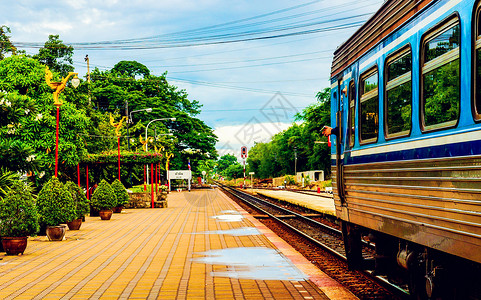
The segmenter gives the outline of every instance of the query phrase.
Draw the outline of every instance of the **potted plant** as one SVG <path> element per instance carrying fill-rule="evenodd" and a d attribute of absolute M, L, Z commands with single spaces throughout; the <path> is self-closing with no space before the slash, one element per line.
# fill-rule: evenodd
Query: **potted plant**
<path fill-rule="evenodd" d="M 5 197 L 0 202 L 0 234 L 2 237 L 2 243 L 7 255 L 14 255 L 23 254 L 27 245 L 27 236 L 34 234 L 38 231 L 38 220 L 39 216 L 36 208 L 35 201 L 29 188 L 22 181 L 15 181 Z"/>
<path fill-rule="evenodd" d="M 96 189 L 92 196 L 91 203 L 94 208 L 99 210 L 99 213 L 102 220 L 110 220 L 112 213 L 112 208 L 117 205 L 117 200 L 113 190 L 109 183 L 103 179 Z"/>
<path fill-rule="evenodd" d="M 129 196 L 125 187 L 117 178 L 111 185 L 112 188 L 116 197 L 117 201 L 116 205 L 113 208 L 113 212 L 116 213 L 120 213 L 125 205 L 129 202 Z"/>
<path fill-rule="evenodd" d="M 40 222 L 48 226 L 46 231 L 49 241 L 59 241 L 63 240 L 66 226 L 61 224 L 66 222 L 75 218 L 75 208 L 71 193 L 67 190 L 63 184 L 59 181 L 57 177 L 52 177 L 43 187 L 39 193 L 37 199 L 37 205 L 40 216 Z"/>
<path fill-rule="evenodd" d="M 67 222 L 67 227 L 68 225 L 69 230 L 79 230 L 82 223 L 82 220 L 87 213 L 88 213 L 90 209 L 89 202 L 84 193 L 80 189 L 76 183 L 70 181 L 65 184 L 66 189 L 71 193 L 73 201 L 75 208 L 75 217 L 71 220 Z"/>

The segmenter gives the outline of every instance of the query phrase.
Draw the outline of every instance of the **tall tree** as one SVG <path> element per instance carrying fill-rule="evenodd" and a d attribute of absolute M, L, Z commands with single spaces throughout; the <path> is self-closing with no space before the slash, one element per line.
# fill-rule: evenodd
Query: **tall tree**
<path fill-rule="evenodd" d="M 112 72 L 116 72 L 122 75 L 124 75 L 130 77 L 134 77 L 137 75 L 143 75 L 143 77 L 149 76 L 150 74 L 150 70 L 144 65 L 135 61 L 121 61 L 116 64 L 112 70 Z"/>
<path fill-rule="evenodd" d="M 39 49 L 39 54 L 32 56 L 43 64 L 48 66 L 52 72 L 56 72 L 65 77 L 68 73 L 74 70 L 72 57 L 74 52 L 74 47 L 65 45 L 62 40 L 59 39 L 59 35 L 49 35 L 49 39 L 45 42 L 44 47 Z"/>
<path fill-rule="evenodd" d="M 125 111 L 127 106 L 129 112 L 148 108 L 152 108 L 151 112 L 138 112 L 133 115 L 133 123 L 129 124 L 130 145 L 130 149 L 142 149 L 139 138 L 140 134 L 145 139 L 146 128 L 150 120 L 176 118 L 176 121 L 165 120 L 152 123 L 148 128 L 148 150 L 154 150 L 155 146 L 159 149 L 163 148 L 174 155 L 170 162 L 171 169 L 187 169 L 187 162 L 190 158 L 192 169 L 195 175 L 199 176 L 204 161 L 216 158 L 217 154 L 215 148 L 217 138 L 214 134 L 212 129 L 201 120 L 196 117 L 200 112 L 201 105 L 195 100 L 190 100 L 187 93 L 168 83 L 164 75 L 159 76 L 149 75 L 150 71 L 139 62 L 119 62 L 112 70 L 100 72 L 97 68 L 92 72 L 90 88 L 94 103 L 100 112 L 118 114 Z M 120 146 L 125 149 L 129 146 L 125 138 Z M 97 117 L 95 127 L 100 128 L 101 119 Z M 144 75 L 143 78 L 135 79 L 138 74 Z M 100 144 L 104 142 L 100 140 L 94 143 Z M 122 135 L 126 133 L 124 128 Z M 170 138 L 168 134 L 174 135 Z"/>
<path fill-rule="evenodd" d="M 223 173 L 229 166 L 234 164 L 238 164 L 237 158 L 234 155 L 230 154 L 224 154 L 217 162 L 216 169 L 218 173 L 223 174 Z"/>
<path fill-rule="evenodd" d="M 11 31 L 9 27 L 4 25 L 3 24 L 0 28 L 0 60 L 4 59 L 6 54 L 9 53 L 15 55 L 17 51 L 17 48 L 11 43 L 10 38 L 11 37 L 7 35 L 12 32 Z"/>

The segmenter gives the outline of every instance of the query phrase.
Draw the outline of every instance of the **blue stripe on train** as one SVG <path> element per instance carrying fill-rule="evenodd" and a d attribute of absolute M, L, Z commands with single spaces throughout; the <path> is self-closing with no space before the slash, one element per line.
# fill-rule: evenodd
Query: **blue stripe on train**
<path fill-rule="evenodd" d="M 350 157 L 349 152 L 345 152 L 345 164 L 358 164 L 378 162 L 394 161 L 437 158 L 456 157 L 475 155 L 481 155 L 481 140 L 472 141 L 454 144 L 450 144 L 413 149 L 391 152 L 367 155 L 363 156 Z M 336 161 L 332 159 L 330 164 L 335 165 Z"/>

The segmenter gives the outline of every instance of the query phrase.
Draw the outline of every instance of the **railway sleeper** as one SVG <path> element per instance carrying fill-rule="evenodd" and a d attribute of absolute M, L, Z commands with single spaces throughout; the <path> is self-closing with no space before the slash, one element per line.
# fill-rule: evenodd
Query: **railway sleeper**
<path fill-rule="evenodd" d="M 384 276 L 393 284 L 408 289 L 412 299 L 420 300 L 425 299 L 481 299 L 481 265 L 476 263 L 398 238 L 352 224 L 348 222 L 342 222 L 342 231 L 349 268 L 353 269 L 373 271 L 373 275 Z M 374 259 L 365 259 L 362 255 L 362 240 L 367 240 L 375 245 L 375 252 Z"/>

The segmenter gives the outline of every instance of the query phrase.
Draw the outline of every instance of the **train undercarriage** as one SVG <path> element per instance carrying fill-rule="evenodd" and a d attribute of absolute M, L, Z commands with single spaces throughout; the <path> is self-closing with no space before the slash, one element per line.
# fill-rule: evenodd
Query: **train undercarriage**
<path fill-rule="evenodd" d="M 455 256 L 440 252 L 430 248 L 347 222 L 342 222 L 342 230 L 349 267 L 355 269 L 372 270 L 376 276 L 384 276 L 391 282 L 397 285 L 408 289 L 412 299 L 481 299 L 481 265 Z M 365 242 L 375 244 L 375 253 L 374 258 L 364 258 L 362 254 L 362 247 Z"/>

